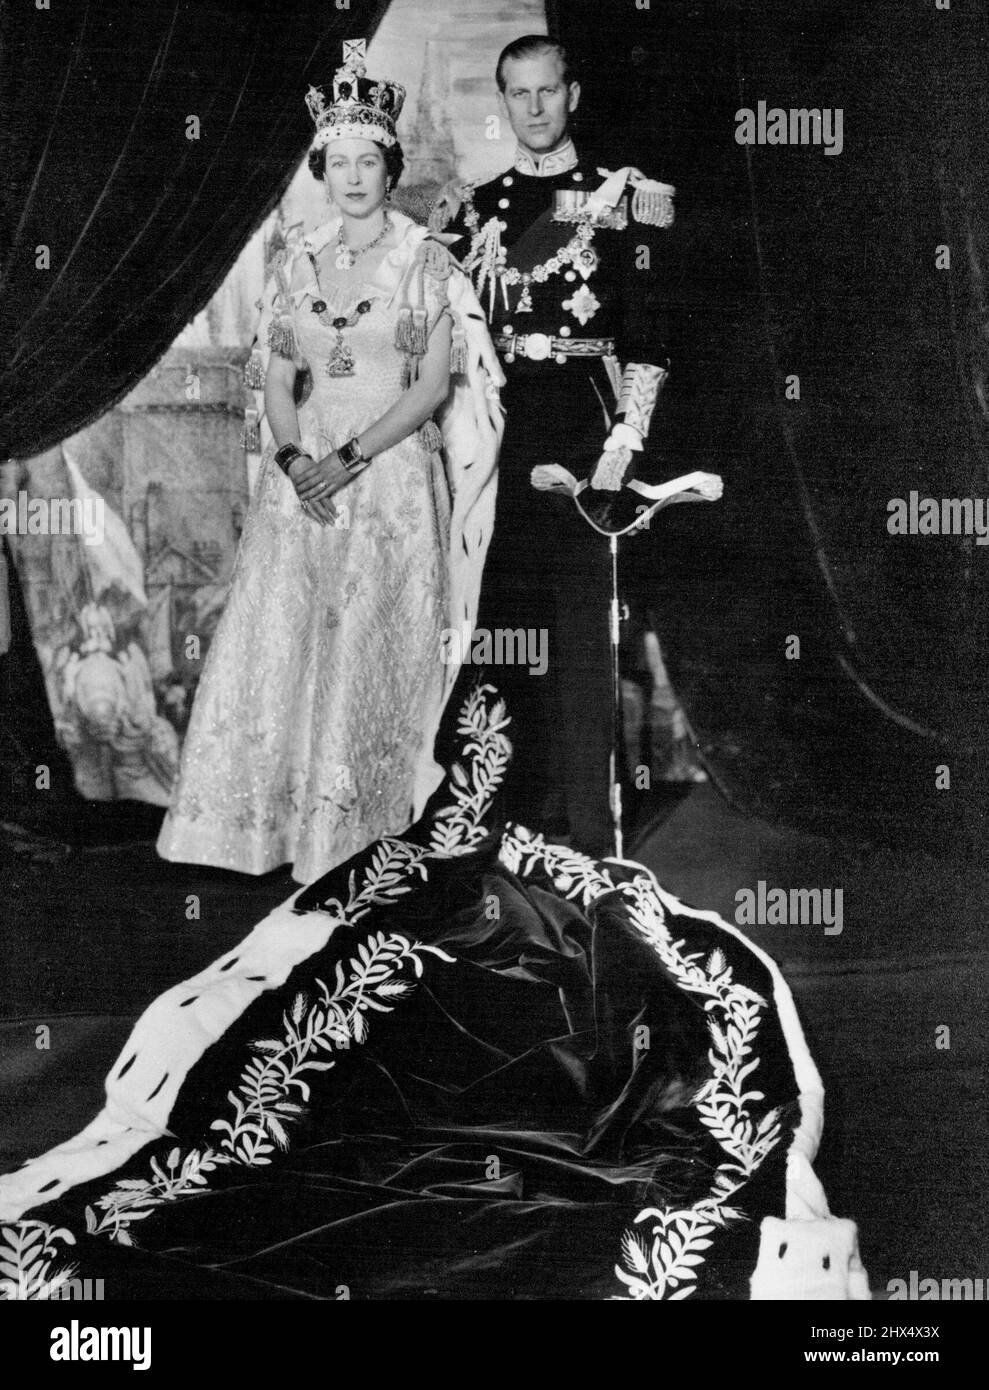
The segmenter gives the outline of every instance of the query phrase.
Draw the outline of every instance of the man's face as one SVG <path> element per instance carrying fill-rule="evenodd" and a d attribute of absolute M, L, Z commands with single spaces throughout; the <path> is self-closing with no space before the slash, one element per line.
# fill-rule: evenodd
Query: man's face
<path fill-rule="evenodd" d="M 534 153 L 544 153 L 554 149 L 567 138 L 569 114 L 577 108 L 580 92 L 579 83 L 564 83 L 560 59 L 555 52 L 548 51 L 523 59 L 509 59 L 504 62 L 502 75 L 505 85 L 502 101 L 513 131 L 520 145 Z"/>

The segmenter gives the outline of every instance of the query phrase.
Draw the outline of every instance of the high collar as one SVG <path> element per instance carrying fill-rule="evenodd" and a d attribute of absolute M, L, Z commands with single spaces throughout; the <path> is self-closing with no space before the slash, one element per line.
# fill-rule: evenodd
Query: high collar
<path fill-rule="evenodd" d="M 569 139 L 559 148 L 541 155 L 535 155 L 521 146 L 517 146 L 514 164 L 515 170 L 520 173 L 537 177 L 548 177 L 566 173 L 577 166 L 579 158 L 572 139 Z"/>

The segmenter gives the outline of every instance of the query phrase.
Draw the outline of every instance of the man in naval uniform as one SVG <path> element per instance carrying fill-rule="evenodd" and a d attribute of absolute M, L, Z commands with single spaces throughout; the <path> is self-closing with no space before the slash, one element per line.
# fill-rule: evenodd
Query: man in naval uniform
<path fill-rule="evenodd" d="M 507 699 L 515 754 L 506 798 L 508 815 L 596 855 L 613 852 L 609 759 L 614 735 L 609 620 L 611 561 L 607 540 L 588 524 L 568 493 L 533 485 L 533 470 L 554 463 L 591 482 L 590 497 L 605 509 L 629 475 L 641 469 L 653 411 L 668 370 L 667 325 L 654 293 L 665 228 L 672 222 L 672 188 L 646 179 L 632 167 L 610 172 L 576 150 L 569 126 L 581 94 L 561 46 L 539 35 L 511 43 L 499 57 L 496 74 L 501 101 L 518 142 L 513 168 L 481 186 L 455 182 L 442 191 L 431 216 L 431 227 L 461 237 L 450 247 L 473 277 L 508 379 L 501 398 L 507 413 L 494 534 L 485 565 L 478 628 L 531 633 L 529 655 L 541 639 L 548 647 L 548 661 L 493 668 L 488 674 Z"/>

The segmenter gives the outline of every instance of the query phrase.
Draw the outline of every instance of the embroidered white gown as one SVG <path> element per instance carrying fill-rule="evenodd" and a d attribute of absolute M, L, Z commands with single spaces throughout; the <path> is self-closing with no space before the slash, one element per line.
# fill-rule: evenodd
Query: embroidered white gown
<path fill-rule="evenodd" d="M 227 604 L 208 654 L 185 742 L 178 784 L 157 845 L 163 858 L 261 874 L 291 860 L 295 879 L 307 883 L 382 836 L 399 833 L 412 822 L 415 774 L 448 671 L 441 662 L 441 631 L 450 625 L 448 561 L 452 500 L 443 461 L 418 432 L 382 454 L 335 498 L 345 524 L 324 528 L 303 512 L 294 489 L 266 449 L 243 534 Z M 297 352 L 310 366 L 313 392 L 298 410 L 303 446 L 318 458 L 375 422 L 403 391 L 403 355 L 395 346 L 400 279 L 421 229 L 401 218 L 408 246 L 388 258 L 373 278 L 337 295 L 319 289 L 302 253 L 287 269 L 292 314 Z M 330 316 L 349 315 L 362 299 L 372 305 L 344 335 L 357 363 L 354 376 L 330 377 L 326 368 L 337 333 L 321 324 L 310 307 L 317 296 L 329 302 Z M 442 311 L 442 297 L 427 279 L 425 298 L 430 332 Z"/>

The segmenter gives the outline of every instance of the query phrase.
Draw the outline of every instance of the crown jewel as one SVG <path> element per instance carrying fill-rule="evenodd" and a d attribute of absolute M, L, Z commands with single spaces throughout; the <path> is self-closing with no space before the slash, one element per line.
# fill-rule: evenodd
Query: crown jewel
<path fill-rule="evenodd" d="M 316 127 L 314 147 L 319 149 L 335 139 L 356 137 L 378 141 L 388 147 L 397 143 L 395 124 L 404 103 L 406 92 L 402 85 L 382 79 L 369 78 L 366 74 L 366 41 L 361 39 L 343 41 L 343 64 L 335 73 L 332 84 L 332 101 L 328 104 L 323 89 L 311 86 L 306 95 L 306 103 Z"/>

